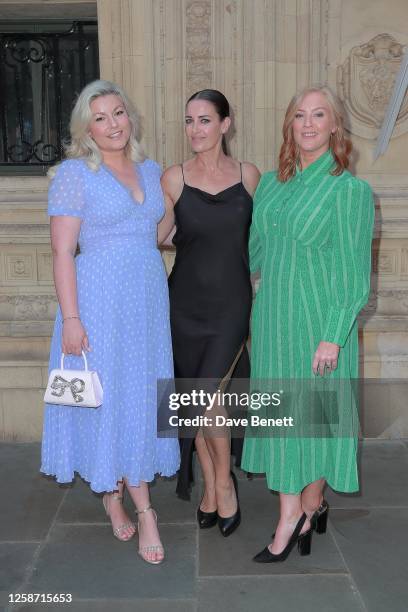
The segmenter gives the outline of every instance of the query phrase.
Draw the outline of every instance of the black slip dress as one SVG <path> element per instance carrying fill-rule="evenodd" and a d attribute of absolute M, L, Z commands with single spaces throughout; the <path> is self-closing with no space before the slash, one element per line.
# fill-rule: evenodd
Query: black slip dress
<path fill-rule="evenodd" d="M 240 181 L 214 195 L 185 183 L 182 165 L 184 186 L 179 199 L 174 207 L 176 230 L 173 240 L 176 250 L 175 264 L 169 278 L 170 312 L 175 374 L 176 379 L 213 379 L 219 382 L 233 369 L 232 377 L 249 379 L 250 368 L 246 344 L 252 300 L 249 266 L 248 241 L 253 202 L 242 181 L 242 166 Z M 180 437 L 181 461 L 176 492 L 182 499 L 190 499 L 190 488 L 193 481 L 192 458 L 194 447 L 194 437 Z M 235 456 L 236 465 L 240 464 L 242 449 L 242 438 L 231 439 L 231 451 Z M 192 417 L 195 413 L 192 406 L 183 411 Z"/>

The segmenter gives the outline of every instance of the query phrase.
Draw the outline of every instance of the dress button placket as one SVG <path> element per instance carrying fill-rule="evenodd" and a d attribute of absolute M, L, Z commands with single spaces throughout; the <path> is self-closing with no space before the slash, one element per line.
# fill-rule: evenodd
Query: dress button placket
<path fill-rule="evenodd" d="M 291 189 L 291 190 L 287 195 L 287 197 L 283 200 L 282 200 L 279 208 L 276 208 L 276 209 L 275 213 L 278 218 L 280 212 L 282 209 L 291 198 L 292 196 L 299 186 L 299 183 L 298 185 Z M 301 180 L 301 177 L 296 177 L 298 178 L 294 179 L 298 181 L 298 184 Z M 273 223 L 273 227 L 277 227 L 277 223 Z"/>

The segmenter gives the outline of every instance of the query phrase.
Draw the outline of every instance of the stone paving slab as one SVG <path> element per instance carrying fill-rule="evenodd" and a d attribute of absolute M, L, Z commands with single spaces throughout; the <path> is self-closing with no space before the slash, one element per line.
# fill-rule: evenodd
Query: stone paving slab
<path fill-rule="evenodd" d="M 358 592 L 349 577 L 345 576 L 285 576 L 224 578 L 221 580 L 200 578 L 198 596 L 198 612 L 219 612 L 220 610 L 238 612 L 247 612 L 251 610 L 258 612 L 320 612 L 361 612 L 365 610 Z"/>
<path fill-rule="evenodd" d="M 301 557 L 295 549 L 285 563 L 269 564 L 258 564 L 252 561 L 252 557 L 266 546 L 271 540 L 271 536 L 278 519 L 279 505 L 279 496 L 267 490 L 265 479 L 256 479 L 252 480 L 240 479 L 238 487 L 240 503 L 242 510 L 242 521 L 237 531 L 227 538 L 222 537 L 217 527 L 207 530 L 199 530 L 199 576 L 221 576 L 320 573 L 345 573 L 346 570 L 340 554 L 330 534 L 325 537 L 315 534 L 312 541 L 312 548 L 313 554 L 308 557 Z"/>
<path fill-rule="evenodd" d="M 383 441 L 372 440 L 362 443 L 360 454 L 360 479 L 361 491 L 357 494 L 341 494 L 333 492 L 327 487 L 325 495 L 331 507 L 344 508 L 353 508 L 383 506 L 398 507 L 408 507 L 408 447 L 401 441 Z"/>
<path fill-rule="evenodd" d="M 408 441 L 369 441 L 362 444 L 361 461 L 362 495 L 338 495 L 328 489 L 326 495 L 331 505 L 328 532 L 324 535 L 313 534 L 311 557 L 302 557 L 294 550 L 287 561 L 281 564 L 254 564 L 251 557 L 268 543 L 278 519 L 279 496 L 269 491 L 261 474 L 248 481 L 246 474 L 236 469 L 243 520 L 238 530 L 230 538 L 223 538 L 217 528 L 206 531 L 197 529 L 195 514 L 202 488 L 200 476 L 192 489 L 192 502 L 179 501 L 174 492 L 175 479 L 159 479 L 152 485 L 152 501 L 158 512 L 162 538 L 166 551 L 166 562 L 160 566 L 147 565 L 137 554 L 137 536 L 126 544 L 113 539 L 109 521 L 104 512 L 101 499 L 79 477 L 73 486 L 58 486 L 53 479 L 39 475 L 39 444 L 0 444 L 0 485 L 6 493 L 0 505 L 0 606 L 8 612 L 22 611 L 123 612 L 198 612 L 208 611 L 239 612 L 271 610 L 290 612 L 331 611 L 400 612 L 408 610 L 408 576 L 405 556 L 408 545 Z M 17 589 L 23 592 L 73 592 L 73 606 L 53 604 L 7 606 L 8 593 Z M 133 508 L 127 498 L 126 506 Z"/>
<path fill-rule="evenodd" d="M 408 564 L 406 558 L 408 547 L 408 513 L 406 509 L 394 509 L 371 508 L 363 510 L 335 510 L 331 512 L 332 530 L 333 536 L 341 551 L 348 569 L 359 590 L 369 612 L 383 612 L 387 610 L 394 612 L 406 612 L 408 608 Z"/>
<path fill-rule="evenodd" d="M 199 530 L 199 577 L 210 576 L 216 576 L 288 574 L 316 574 L 346 573 L 346 569 L 336 545 L 329 533 L 325 537 L 315 534 L 312 541 L 312 552 L 311 556 L 301 557 L 295 548 L 285 563 L 267 564 L 259 564 L 252 561 L 252 557 L 270 543 L 272 534 L 278 519 L 278 497 L 269 493 L 264 482 L 240 481 L 239 486 L 240 503 L 243 509 L 242 521 L 237 531 L 227 538 L 222 537 L 217 527 L 206 530 Z"/>
<path fill-rule="evenodd" d="M 40 466 L 40 449 L 38 444 L 16 444 L 0 443 L 0 464 L 2 468 L 0 472 L 0 490 L 5 493 L 1 496 L 0 513 L 0 541 L 22 541 L 39 540 L 45 537 L 51 522 L 65 494 L 65 489 L 58 486 L 51 479 L 43 477 L 38 471 Z"/>
<path fill-rule="evenodd" d="M 161 527 L 161 536 L 167 555 L 166 560 L 162 565 L 153 566 L 143 561 L 137 553 L 137 537 L 124 544 L 113 538 L 110 526 L 56 524 L 52 530 L 44 548 L 40 554 L 35 570 L 26 588 L 26 592 L 55 593 L 71 593 L 76 598 L 104 599 L 123 598 L 160 598 L 175 599 L 190 598 L 195 595 L 196 570 L 195 566 L 196 550 L 195 528 L 188 526 L 165 525 Z"/>
<path fill-rule="evenodd" d="M 9 595 L 15 592 L 23 582 L 25 576 L 32 564 L 33 559 L 39 543 L 3 543 L 0 543 L 0 606 L 5 606 L 9 601 Z"/>
<path fill-rule="evenodd" d="M 150 487 L 152 504 L 156 511 L 160 523 L 183 524 L 190 523 L 195 525 L 195 513 L 197 504 L 199 487 L 195 487 L 192 492 L 191 502 L 180 500 L 175 494 L 176 479 L 158 478 Z M 92 492 L 89 487 L 81 478 L 77 477 L 74 486 L 69 488 L 57 518 L 58 522 L 71 523 L 108 523 L 109 520 L 105 513 L 102 501 L 102 495 L 98 495 Z M 132 521 L 137 519 L 134 513 L 134 505 L 131 501 L 129 494 L 125 491 L 124 504 Z"/>

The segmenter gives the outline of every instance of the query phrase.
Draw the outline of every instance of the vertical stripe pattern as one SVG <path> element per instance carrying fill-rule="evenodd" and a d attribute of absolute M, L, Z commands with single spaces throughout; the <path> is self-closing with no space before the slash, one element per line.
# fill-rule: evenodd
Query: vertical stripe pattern
<path fill-rule="evenodd" d="M 263 175 L 255 195 L 254 211 L 249 243 L 251 272 L 260 271 L 261 279 L 252 314 L 252 336 L 251 379 L 313 379 L 312 361 L 319 342 L 323 340 L 341 345 L 338 368 L 328 376 L 342 381 L 340 421 L 346 413 L 350 421 L 355 420 L 356 399 L 352 392 L 351 381 L 358 377 L 358 349 L 356 317 L 368 299 L 370 282 L 371 246 L 374 217 L 373 197 L 369 185 L 346 171 L 339 176 L 330 175 L 334 163 L 330 150 L 286 183 L 279 183 L 275 171 Z M 245 438 L 242 467 L 251 472 L 266 473 L 269 488 L 285 493 L 297 494 L 310 482 L 325 477 L 331 487 L 337 491 L 350 492 L 358 490 L 356 456 L 358 427 L 354 434 L 329 438 L 258 436 L 253 432 Z"/>

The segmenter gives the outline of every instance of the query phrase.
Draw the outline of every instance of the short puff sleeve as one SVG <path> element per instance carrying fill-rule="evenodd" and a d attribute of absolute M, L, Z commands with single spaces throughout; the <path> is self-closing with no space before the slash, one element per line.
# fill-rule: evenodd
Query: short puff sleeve
<path fill-rule="evenodd" d="M 83 185 L 84 179 L 84 161 L 75 159 L 63 161 L 57 169 L 55 175 L 51 180 L 48 193 L 48 216 L 70 216 L 83 218 L 85 206 L 84 189 Z"/>

